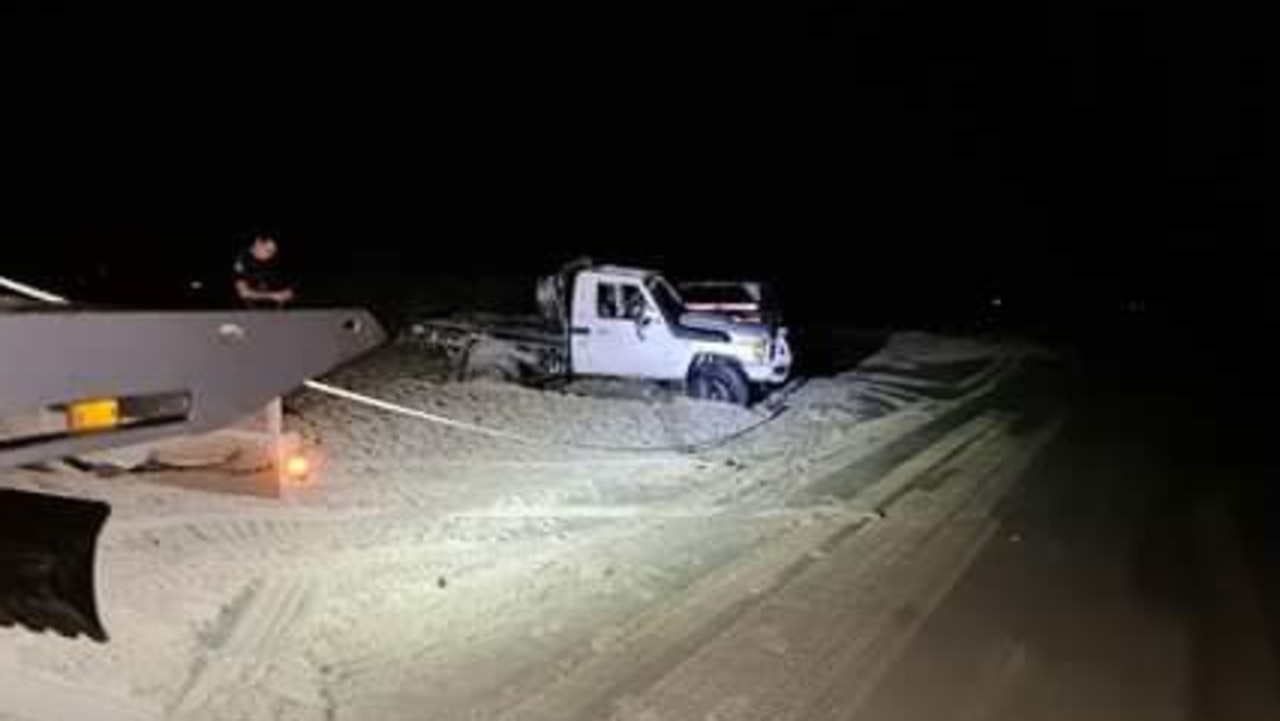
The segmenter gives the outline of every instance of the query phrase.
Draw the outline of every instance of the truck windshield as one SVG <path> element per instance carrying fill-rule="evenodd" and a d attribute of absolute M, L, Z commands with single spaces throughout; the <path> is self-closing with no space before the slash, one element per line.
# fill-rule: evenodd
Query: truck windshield
<path fill-rule="evenodd" d="M 677 292 L 664 278 L 656 277 L 648 280 L 647 285 L 664 318 L 673 323 L 677 323 L 684 312 L 684 304 Z"/>

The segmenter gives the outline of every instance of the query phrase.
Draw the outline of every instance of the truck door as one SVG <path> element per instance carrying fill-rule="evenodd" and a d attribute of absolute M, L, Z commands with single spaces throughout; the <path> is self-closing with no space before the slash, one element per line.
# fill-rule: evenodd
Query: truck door
<path fill-rule="evenodd" d="M 671 342 L 669 332 L 639 282 L 596 277 L 587 281 L 576 296 L 573 329 L 573 363 L 575 372 L 579 374 L 660 378 L 666 377 L 667 356 Z"/>

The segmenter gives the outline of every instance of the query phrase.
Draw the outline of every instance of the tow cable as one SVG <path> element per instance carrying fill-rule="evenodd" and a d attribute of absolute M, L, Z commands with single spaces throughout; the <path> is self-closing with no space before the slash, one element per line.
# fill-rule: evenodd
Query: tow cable
<path fill-rule="evenodd" d="M 774 408 L 759 421 L 743 428 L 715 439 L 672 446 L 620 446 L 601 444 L 564 442 L 535 438 L 521 434 L 456 420 L 318 381 L 310 380 L 304 382 L 304 386 L 311 390 L 357 404 L 471 433 L 520 443 L 528 445 L 623 453 L 697 453 L 712 449 L 744 436 L 772 421 L 785 412 L 787 406 L 781 405 Z"/>

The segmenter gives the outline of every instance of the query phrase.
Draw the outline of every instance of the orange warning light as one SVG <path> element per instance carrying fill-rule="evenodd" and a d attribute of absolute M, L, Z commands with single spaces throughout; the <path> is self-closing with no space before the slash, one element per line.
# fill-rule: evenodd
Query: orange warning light
<path fill-rule="evenodd" d="M 290 480 L 296 482 L 301 482 L 306 481 L 311 471 L 311 464 L 308 458 L 304 455 L 300 453 L 291 453 L 284 459 L 283 468 L 285 476 Z"/>

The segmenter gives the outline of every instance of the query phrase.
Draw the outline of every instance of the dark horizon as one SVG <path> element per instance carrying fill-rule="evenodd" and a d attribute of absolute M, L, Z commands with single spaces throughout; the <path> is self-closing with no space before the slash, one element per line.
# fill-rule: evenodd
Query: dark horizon
<path fill-rule="evenodd" d="M 130 280 L 104 296 L 153 301 L 170 295 L 174 275 L 198 273 L 214 284 L 251 227 L 273 223 L 311 283 L 346 285 L 343 301 L 448 276 L 535 275 L 576 254 L 663 267 L 678 275 L 759 276 L 787 287 L 793 304 L 821 310 L 838 292 L 855 321 L 913 320 L 999 296 L 1028 312 L 1079 325 L 1132 298 L 1173 307 L 1186 322 L 1253 326 L 1280 319 L 1274 201 L 1267 184 L 1271 104 L 1265 84 L 1269 53 L 1259 16 L 1164 7 L 979 8 L 871 3 L 848 9 L 822 2 L 777 13 L 712 10 L 625 19 L 579 16 L 440 18 L 452 42 L 418 38 L 414 23 L 313 17 L 325 31 L 311 39 L 272 34 L 259 52 L 219 66 L 235 96 L 186 81 L 211 72 L 204 59 L 179 72 L 182 47 L 199 55 L 200 42 L 176 32 L 153 38 L 168 67 L 140 55 L 121 58 L 125 78 L 171 74 L 164 97 L 106 89 L 110 62 L 44 66 L 28 83 L 94 108 L 164 108 L 147 122 L 129 122 L 112 113 L 65 112 L 12 136 L 46 138 L 15 154 L 10 198 L 0 218 L 9 267 L 45 280 L 82 274 L 104 259 Z M 483 53 L 457 53 L 475 31 Z M 91 40 L 71 26 L 57 41 Z M 200 119 L 209 129 L 187 131 L 184 119 Z"/>
<path fill-rule="evenodd" d="M 1109 332 L 1112 325 L 1168 324 L 1189 336 L 1204 327 L 1270 323 L 1265 297 L 1267 268 L 1221 251 L 1153 253 L 1144 257 L 1090 254 L 1047 256 L 1038 248 L 995 261 L 988 255 L 898 245 L 866 252 L 855 239 L 846 244 L 847 259 L 828 254 L 815 259 L 814 241 L 770 244 L 770 238 L 786 236 L 786 231 L 763 228 L 702 234 L 640 228 L 427 228 L 369 233 L 299 226 L 278 226 L 287 256 L 309 304 L 359 304 L 397 311 L 413 305 L 454 304 L 517 310 L 532 307 L 532 280 L 570 258 L 586 254 L 598 260 L 655 267 L 677 278 L 755 278 L 774 284 L 796 322 L 840 322 L 868 326 L 910 325 L 961 330 L 978 327 L 978 318 L 998 318 L 1006 331 L 1069 337 Z M 246 242 L 249 230 L 187 228 L 134 230 L 9 231 L 6 237 L 39 237 L 39 242 L 8 262 L 8 273 L 93 302 L 156 306 L 231 305 L 231 260 Z M 1207 286 L 1196 279 L 1230 276 L 1260 280 L 1233 286 Z M 759 253 L 734 253 L 735 243 L 759 247 Z M 1140 313 L 1129 313 L 1128 304 L 1140 303 Z M 197 292 L 188 287 L 192 279 L 203 284 Z M 831 236 L 829 228 L 809 232 Z"/>

